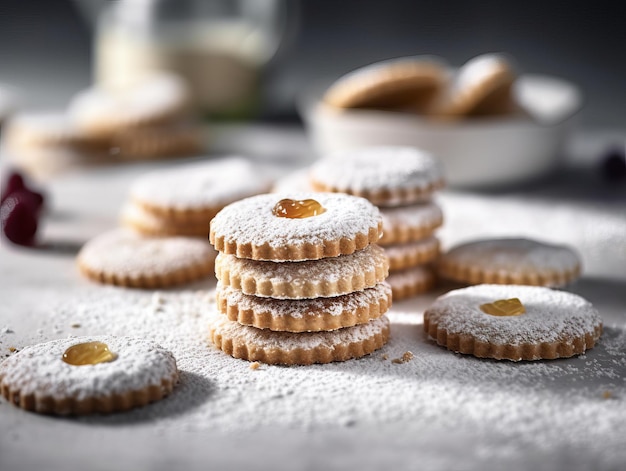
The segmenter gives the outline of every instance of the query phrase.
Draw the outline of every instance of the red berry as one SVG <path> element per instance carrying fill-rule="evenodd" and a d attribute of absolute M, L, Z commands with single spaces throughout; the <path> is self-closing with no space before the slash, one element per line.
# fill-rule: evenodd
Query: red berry
<path fill-rule="evenodd" d="M 12 194 L 7 197 L 0 207 L 0 218 L 4 235 L 13 243 L 26 246 L 33 245 L 38 223 L 37 220 L 37 204 L 30 193 L 24 191 L 20 191 Z"/>
<path fill-rule="evenodd" d="M 8 177 L 5 185 L 3 185 L 2 193 L 0 201 L 0 204 L 4 202 L 9 195 L 16 191 L 21 190 L 25 188 L 23 177 L 19 173 L 15 172 L 11 172 Z"/>

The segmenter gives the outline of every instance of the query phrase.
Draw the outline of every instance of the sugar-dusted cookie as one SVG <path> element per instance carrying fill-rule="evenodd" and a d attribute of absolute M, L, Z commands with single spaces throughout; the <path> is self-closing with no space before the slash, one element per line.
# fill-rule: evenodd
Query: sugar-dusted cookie
<path fill-rule="evenodd" d="M 438 272 L 442 277 L 463 283 L 472 284 L 490 283 L 553 286 L 562 286 L 576 279 L 581 272 L 581 262 L 575 251 L 567 246 L 553 245 L 527 239 L 494 239 L 475 241 L 456 246 L 440 257 L 438 264 Z"/>
<path fill-rule="evenodd" d="M 270 185 L 268 180 L 259 176 L 258 171 L 250 162 L 242 158 L 233 157 L 221 160 L 211 161 L 152 171 L 140 177 L 131 185 L 130 194 L 131 200 L 145 211 L 174 222 L 196 223 L 202 221 L 207 223 L 226 205 L 243 198 L 267 191 Z"/>
<path fill-rule="evenodd" d="M 178 380 L 178 372 L 175 359 L 171 353 L 153 342 L 138 338 L 105 336 L 62 339 L 27 347 L 0 363 L 0 392 L 9 402 L 27 410 L 40 413 L 64 415 L 81 415 L 93 413 L 109 413 L 139 407 L 163 398 L 171 392 Z"/>
<path fill-rule="evenodd" d="M 131 228 L 141 234 L 148 236 L 180 236 L 199 237 L 206 238 L 208 234 L 209 220 L 205 218 L 200 218 L 196 221 L 192 220 L 188 221 L 178 221 L 156 215 L 147 211 L 133 202 L 131 202 L 123 206 L 120 217 L 122 225 Z"/>
<path fill-rule="evenodd" d="M 440 162 L 430 154 L 411 147 L 387 146 L 389 147 L 371 147 L 342 151 L 326 156 L 311 167 L 310 179 L 312 187 L 317 191 L 341 192 L 363 197 L 380 206 L 393 206 L 428 201 L 433 192 L 444 185 L 443 171 Z"/>
<path fill-rule="evenodd" d="M 209 336 L 215 346 L 231 356 L 251 361 L 258 361 L 269 364 L 300 365 L 307 365 L 315 363 L 326 363 L 362 357 L 380 348 L 387 342 L 389 335 L 389 321 L 385 315 L 369 322 L 328 332 L 303 332 L 299 333 L 279 332 L 242 325 L 217 312 L 210 312 Z"/>
<path fill-rule="evenodd" d="M 479 285 L 451 291 L 437 299 L 424 313 L 424 330 L 441 345 L 453 351 L 485 358 L 504 359 L 513 361 L 563 358 L 583 353 L 594 346 L 602 332 L 602 321 L 598 313 L 588 301 L 574 294 L 542 287 L 511 285 Z"/>
<path fill-rule="evenodd" d="M 172 74 L 160 73 L 145 77 L 133 86 L 122 89 L 112 90 L 94 87 L 84 91 L 75 96 L 68 107 L 68 114 L 81 129 L 93 136 L 109 137 L 121 130 L 126 130 L 130 128 L 159 125 L 180 119 L 188 105 L 189 91 L 183 80 Z"/>
<path fill-rule="evenodd" d="M 441 99 L 433 107 L 433 114 L 443 117 L 458 118 L 473 115 L 498 115 L 511 113 L 517 109 L 511 90 L 516 78 L 516 74 L 509 60 L 505 55 L 491 53 L 478 56 L 470 60 L 460 68 L 447 93 L 442 95 Z"/>
<path fill-rule="evenodd" d="M 374 285 L 374 287 L 340 296 L 323 298 L 296 300 L 285 300 L 247 295 L 229 286 L 218 284 L 216 292 L 218 309 L 232 321 L 263 329 L 294 332 L 319 331 L 329 331 L 364 323 L 382 316 L 391 306 L 392 299 L 391 287 L 385 282 Z"/>
<path fill-rule="evenodd" d="M 318 193 L 285 193 L 260 195 L 239 201 L 228 206 L 218 213 L 210 224 L 210 240 L 218 251 L 239 257 L 260 260 L 287 261 L 312 260 L 352 253 L 378 241 L 382 232 L 382 220 L 377 208 L 364 199 L 342 194 Z"/>
<path fill-rule="evenodd" d="M 280 299 L 294 299 L 337 296 L 372 287 L 384 280 L 388 274 L 388 261 L 383 249 L 375 245 L 371 245 L 363 249 L 348 255 L 299 262 L 281 263 L 238 258 L 235 256 L 222 253 L 218 254 L 215 264 L 216 276 L 224 286 L 231 286 L 249 295 L 264 296 Z"/>
<path fill-rule="evenodd" d="M 102 283 L 140 288 L 151 288 L 166 287 L 197 280 L 210 275 L 214 267 L 215 251 L 206 241 L 187 237 L 174 237 L 154 238 L 142 237 L 128 230 L 116 229 L 98 236 L 86 243 L 78 254 L 77 260 L 80 271 L 89 278 Z"/>
<path fill-rule="evenodd" d="M 433 98 L 447 82 L 448 71 L 442 60 L 433 56 L 415 56 L 398 58 L 375 63 L 358 69 L 341 77 L 328 89 L 323 98 L 326 104 L 339 108 L 411 109 L 420 110 L 427 106 Z"/>
<path fill-rule="evenodd" d="M 392 272 L 386 280 L 392 288 L 393 300 L 398 301 L 429 291 L 434 287 L 436 281 L 436 277 L 433 269 L 427 265 L 408 268 L 400 271 Z"/>
<path fill-rule="evenodd" d="M 431 236 L 416 242 L 412 242 L 408 243 L 391 245 L 384 247 L 386 255 L 389 259 L 389 268 L 392 272 L 431 262 L 439 255 L 439 240 L 435 237 Z"/>
<path fill-rule="evenodd" d="M 431 235 L 443 222 L 443 214 L 441 209 L 436 203 L 430 202 L 408 205 L 395 207 L 381 208 L 381 213 L 383 220 L 383 235 L 378 243 L 384 246 L 392 244 L 398 244 L 417 241 L 425 238 Z"/>

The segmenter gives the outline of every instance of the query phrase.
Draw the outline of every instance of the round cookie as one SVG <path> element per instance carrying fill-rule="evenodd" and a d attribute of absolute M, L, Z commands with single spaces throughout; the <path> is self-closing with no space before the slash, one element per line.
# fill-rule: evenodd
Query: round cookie
<path fill-rule="evenodd" d="M 218 310 L 232 321 L 262 329 L 293 332 L 322 331 L 329 331 L 364 323 L 380 317 L 391 307 L 392 298 L 391 287 L 384 282 L 367 289 L 335 297 L 298 300 L 282 300 L 245 295 L 240 291 L 228 286 L 224 286 L 218 283 L 216 293 Z"/>
<path fill-rule="evenodd" d="M 431 262 L 439 255 L 439 240 L 434 237 L 429 237 L 419 241 L 402 244 L 391 245 L 384 247 L 387 256 L 389 260 L 389 267 L 390 271 L 397 271 Z"/>
<path fill-rule="evenodd" d="M 387 147 L 369 147 L 338 152 L 321 159 L 311 167 L 310 179 L 312 187 L 317 191 L 341 192 L 363 197 L 380 206 L 393 206 L 428 201 L 434 191 L 444 186 L 443 170 L 439 161 L 430 154 L 411 147 L 389 146 Z"/>
<path fill-rule="evenodd" d="M 449 91 L 434 107 L 434 114 L 442 117 L 457 118 L 472 115 L 498 115 L 511 113 L 517 108 L 511 91 L 516 75 L 507 57 L 501 54 L 485 54 L 473 58 L 461 67 Z"/>
<path fill-rule="evenodd" d="M 126 337 L 99 336 L 62 339 L 27 347 L 0 363 L 0 393 L 11 403 L 24 409 L 40 413 L 63 415 L 81 415 L 93 413 L 109 413 L 143 406 L 167 396 L 178 382 L 178 372 L 175 359 L 171 353 L 154 343 L 143 339 Z M 102 343 L 97 348 L 92 344 L 85 347 L 103 361 L 95 364 L 76 364 L 76 358 L 67 350 L 92 341 Z M 68 363 L 63 359 L 69 356 L 73 363 Z"/>
<path fill-rule="evenodd" d="M 179 222 L 155 215 L 145 210 L 141 207 L 131 202 L 125 205 L 122 209 L 120 218 L 123 225 L 132 229 L 143 235 L 150 236 L 177 236 L 199 237 L 206 238 L 208 234 L 209 219 L 202 218 L 197 221 Z"/>
<path fill-rule="evenodd" d="M 131 128 L 159 125 L 179 119 L 187 107 L 189 98 L 189 91 L 183 80 L 172 74 L 160 73 L 145 77 L 133 86 L 122 89 L 111 90 L 93 87 L 78 94 L 72 99 L 68 108 L 68 113 L 78 127 L 93 136 L 110 137 L 119 131 Z"/>
<path fill-rule="evenodd" d="M 577 254 L 569 247 L 558 245 L 552 245 L 528 239 L 493 239 L 475 241 L 456 246 L 440 257 L 438 264 L 438 273 L 442 277 L 462 283 L 473 284 L 489 283 L 552 286 L 562 286 L 576 279 L 581 272 L 581 263 Z"/>
<path fill-rule="evenodd" d="M 588 301 L 574 294 L 542 287 L 510 285 L 479 285 L 452 291 L 440 297 L 424 312 L 424 330 L 439 344 L 453 351 L 485 358 L 504 359 L 513 361 L 563 358 L 581 354 L 594 346 L 602 332 L 602 322 L 598 313 Z M 504 315 L 498 310 L 499 315 L 493 315 L 483 311 L 498 301 L 514 302 L 509 313 L 514 315 Z M 521 302 L 522 312 L 514 298 Z"/>
<path fill-rule="evenodd" d="M 415 56 L 398 58 L 375 63 L 358 69 L 341 77 L 328 89 L 323 98 L 326 104 L 339 108 L 409 109 L 420 110 L 424 109 L 443 87 L 447 80 L 448 72 L 442 60 L 432 56 Z"/>
<path fill-rule="evenodd" d="M 436 282 L 436 277 L 432 268 L 427 265 L 421 265 L 390 273 L 386 280 L 392 288 L 393 300 L 398 301 L 423 293 L 430 291 L 434 286 Z"/>
<path fill-rule="evenodd" d="M 286 193 L 261 195 L 241 200 L 226 207 L 216 215 L 210 224 L 210 240 L 218 251 L 244 258 L 259 260 L 288 261 L 312 260 L 352 253 L 378 241 L 382 232 L 382 220 L 377 208 L 364 199 L 342 194 L 320 193 Z M 284 199 L 297 201 L 314 200 L 322 206 L 323 212 L 314 216 L 298 218 L 281 217 L 273 214 L 277 204 Z"/>
<path fill-rule="evenodd" d="M 161 288 L 194 281 L 211 275 L 214 266 L 215 252 L 206 241 L 186 237 L 146 238 L 125 229 L 117 229 L 99 235 L 85 244 L 78 254 L 77 261 L 80 270 L 86 277 L 102 283 L 139 288 Z"/>
<path fill-rule="evenodd" d="M 267 191 L 270 183 L 265 179 L 259 177 L 258 172 L 250 162 L 241 158 L 229 158 L 221 160 L 205 162 L 177 167 L 152 171 L 140 177 L 130 186 L 130 199 L 145 211 L 174 222 L 196 223 L 201 221 L 207 223 L 226 205 L 243 198 Z"/>
<path fill-rule="evenodd" d="M 209 313 L 209 336 L 215 346 L 231 356 L 251 361 L 258 361 L 269 364 L 298 365 L 305 365 L 343 361 L 364 356 L 382 347 L 388 340 L 390 327 L 388 318 L 384 315 L 369 322 L 328 332 L 303 332 L 299 333 L 279 332 L 247 326 L 231 321 L 225 316 L 216 312 Z"/>
<path fill-rule="evenodd" d="M 343 256 L 288 263 L 279 263 L 239 258 L 233 255 L 219 253 L 215 263 L 215 275 L 224 286 L 230 286 L 241 291 L 245 294 L 280 299 L 295 299 L 325 297 L 331 297 L 350 293 L 372 287 L 385 280 L 388 274 L 388 261 L 383 249 L 375 245 L 370 245 L 364 249 Z"/>
<path fill-rule="evenodd" d="M 383 220 L 383 235 L 378 243 L 384 246 L 388 245 L 419 241 L 429 236 L 439 227 L 443 224 L 443 214 L 441 208 L 436 204 L 432 202 L 417 204 L 404 206 L 385 208 L 380 208 L 381 213 Z"/>

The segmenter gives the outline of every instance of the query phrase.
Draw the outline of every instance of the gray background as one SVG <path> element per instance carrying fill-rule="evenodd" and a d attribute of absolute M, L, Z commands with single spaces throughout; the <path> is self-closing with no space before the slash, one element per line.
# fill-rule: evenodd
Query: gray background
<path fill-rule="evenodd" d="M 586 127 L 623 128 L 626 124 L 626 63 L 623 59 L 625 3 L 612 1 L 544 1 L 506 2 L 497 0 L 420 2 L 408 0 L 386 2 L 366 0 L 316 1 L 287 1 L 291 23 L 295 30 L 279 59 L 272 64 L 265 77 L 265 96 L 261 119 L 297 120 L 294 102 L 297 95 L 314 83 L 330 80 L 347 71 L 370 62 L 396 56 L 428 53 L 441 55 L 454 64 L 460 64 L 478 54 L 491 51 L 509 52 L 517 60 L 520 70 L 564 77 L 580 85 L 587 97 L 583 123 Z M 88 85 L 90 80 L 91 29 L 74 4 L 66 0 L 3 0 L 0 5 L 0 82 L 18 85 L 25 93 L 27 104 L 41 106 L 61 106 L 77 90 Z"/>

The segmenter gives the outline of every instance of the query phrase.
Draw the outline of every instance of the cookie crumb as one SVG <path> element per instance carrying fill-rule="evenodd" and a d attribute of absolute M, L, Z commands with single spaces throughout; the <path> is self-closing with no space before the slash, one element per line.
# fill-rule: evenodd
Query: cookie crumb
<path fill-rule="evenodd" d="M 392 360 L 392 363 L 397 364 L 401 364 L 406 363 L 410 361 L 414 358 L 414 354 L 410 351 L 405 351 L 401 358 L 396 358 Z"/>
<path fill-rule="evenodd" d="M 254 362 L 250 364 L 249 368 L 252 370 L 256 370 L 260 367 L 260 363 L 258 362 Z"/>
<path fill-rule="evenodd" d="M 71 324 L 71 327 L 74 328 L 80 328 L 81 326 L 81 324 L 79 323 L 75 323 Z"/>
<path fill-rule="evenodd" d="M 603 398 L 606 399 L 611 399 L 613 396 L 612 391 L 608 390 L 605 390 L 602 395 Z"/>
<path fill-rule="evenodd" d="M 11 353 L 13 353 L 17 351 L 17 348 L 16 348 L 12 346 L 8 348 Z"/>
<path fill-rule="evenodd" d="M 389 359 L 389 355 L 387 354 L 383 354 L 381 357 L 382 360 L 387 360 Z"/>

